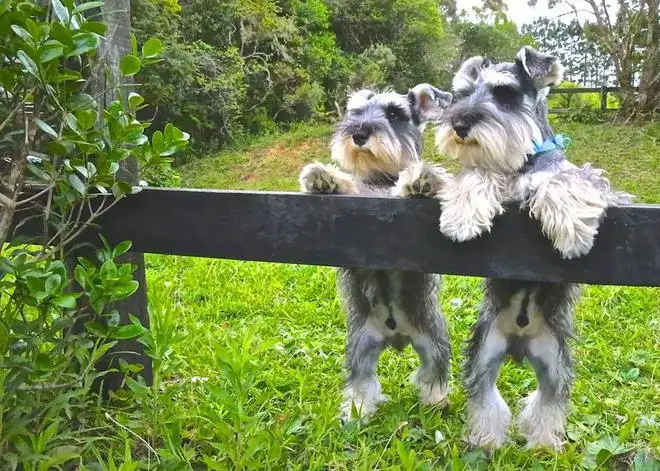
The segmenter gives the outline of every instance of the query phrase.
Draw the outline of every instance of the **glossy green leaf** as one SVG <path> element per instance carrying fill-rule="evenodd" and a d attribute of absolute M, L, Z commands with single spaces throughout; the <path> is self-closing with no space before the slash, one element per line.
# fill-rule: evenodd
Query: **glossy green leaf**
<path fill-rule="evenodd" d="M 68 23 L 70 19 L 69 10 L 58 0 L 51 0 L 52 6 L 53 6 L 53 10 L 58 18 L 62 23 Z"/>
<path fill-rule="evenodd" d="M 100 8 L 104 3 L 101 1 L 91 1 L 93 2 L 89 2 L 83 3 L 74 8 L 74 13 L 79 13 L 92 9 L 96 8 Z"/>
<path fill-rule="evenodd" d="M 87 331 L 99 337 L 103 337 L 107 335 L 108 331 L 106 327 L 102 324 L 96 321 L 92 321 L 85 323 Z"/>
<path fill-rule="evenodd" d="M 68 113 L 65 118 L 65 121 L 68 127 L 73 131 L 78 134 L 80 133 L 80 129 L 78 121 L 76 117 L 73 113 Z"/>
<path fill-rule="evenodd" d="M 52 294 L 57 292 L 62 282 L 62 277 L 58 274 L 54 274 L 47 278 L 45 285 L 45 289 L 48 294 Z"/>
<path fill-rule="evenodd" d="M 133 324 L 126 325 L 120 326 L 117 330 L 113 335 L 114 338 L 123 340 L 124 339 L 128 339 L 133 338 L 137 336 L 141 333 L 143 329 L 141 326 Z"/>
<path fill-rule="evenodd" d="M 123 75 L 128 76 L 132 76 L 138 73 L 140 69 L 141 64 L 140 60 L 137 56 L 131 55 L 127 55 L 122 58 L 120 62 L 120 69 Z"/>
<path fill-rule="evenodd" d="M 52 302 L 56 305 L 68 309 L 76 309 L 76 298 L 70 294 L 66 294 L 61 296 L 54 298 Z"/>
<path fill-rule="evenodd" d="M 37 64 L 22 50 L 17 51 L 17 57 L 21 63 L 26 69 L 32 75 L 39 79 L 39 73 Z"/>
<path fill-rule="evenodd" d="M 82 55 L 90 51 L 97 49 L 100 44 L 100 41 L 98 35 L 92 33 L 85 32 L 77 34 L 73 39 L 74 50 L 67 54 L 67 57 L 72 57 Z"/>
<path fill-rule="evenodd" d="M 64 47 L 58 42 L 54 41 L 52 43 L 46 44 L 39 48 L 39 59 L 41 63 L 46 63 L 57 58 L 62 56 L 64 51 Z"/>
<path fill-rule="evenodd" d="M 130 108 L 134 110 L 135 109 L 139 106 L 145 102 L 144 98 L 140 95 L 136 93 L 132 92 L 129 95 L 128 100 L 128 104 Z"/>
<path fill-rule="evenodd" d="M 117 257 L 129 251 L 132 245 L 132 241 L 124 241 L 117 244 L 117 246 L 113 249 L 112 253 L 113 257 Z"/>
<path fill-rule="evenodd" d="M 102 36 L 106 34 L 107 28 L 106 23 L 99 22 L 89 21 L 81 24 L 81 31 L 85 31 L 93 33 Z"/>
<path fill-rule="evenodd" d="M 58 136 L 57 132 L 53 129 L 50 125 L 38 118 L 35 118 L 34 121 L 38 128 L 47 134 L 48 134 L 53 137 L 57 138 Z"/>
<path fill-rule="evenodd" d="M 29 43 L 33 43 L 35 41 L 34 40 L 29 32 L 20 26 L 16 25 L 11 25 L 11 29 L 13 30 L 15 34 L 19 36 L 20 38 Z"/>
<path fill-rule="evenodd" d="M 164 47 L 162 41 L 156 38 L 151 38 L 145 42 L 142 48 L 142 53 L 143 57 L 148 58 L 154 58 L 158 56 L 162 53 Z"/>
<path fill-rule="evenodd" d="M 84 195 L 86 190 L 85 184 L 82 181 L 76 174 L 68 174 L 68 179 L 73 188 L 81 195 Z"/>

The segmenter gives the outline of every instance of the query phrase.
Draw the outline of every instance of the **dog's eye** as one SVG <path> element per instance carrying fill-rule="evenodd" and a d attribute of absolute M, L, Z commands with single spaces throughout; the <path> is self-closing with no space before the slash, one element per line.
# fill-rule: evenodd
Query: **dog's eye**
<path fill-rule="evenodd" d="M 518 90 L 513 87 L 505 85 L 499 85 L 492 88 L 492 92 L 496 99 L 502 102 L 509 103 L 516 100 L 518 98 L 519 94 Z"/>
<path fill-rule="evenodd" d="M 388 106 L 386 110 L 386 116 L 389 121 L 403 121 L 407 119 L 405 113 L 400 107 L 396 106 Z"/>

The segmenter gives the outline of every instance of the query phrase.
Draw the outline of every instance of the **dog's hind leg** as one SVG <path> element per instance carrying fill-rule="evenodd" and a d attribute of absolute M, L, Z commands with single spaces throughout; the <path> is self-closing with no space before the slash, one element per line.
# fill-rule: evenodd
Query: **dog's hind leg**
<path fill-rule="evenodd" d="M 420 333 L 417 337 L 412 339 L 413 346 L 420 358 L 421 365 L 412 377 L 412 382 L 419 387 L 421 403 L 427 405 L 437 405 L 443 407 L 447 405 L 448 386 L 450 367 L 451 347 L 449 341 L 449 336 L 445 320 L 439 313 L 429 317 L 424 327 L 424 332 Z"/>
<path fill-rule="evenodd" d="M 496 381 L 507 350 L 507 339 L 505 334 L 499 330 L 496 320 L 497 312 L 490 312 L 487 307 L 481 314 L 479 319 L 473 329 L 467 352 L 468 357 L 465 367 L 465 385 L 468 396 L 467 441 L 473 446 L 489 448 L 497 448 L 503 445 L 507 438 L 507 434 L 511 421 L 511 412 L 502 397 L 496 385 Z"/>
<path fill-rule="evenodd" d="M 349 374 L 345 385 L 341 410 L 341 419 L 347 422 L 352 416 L 354 407 L 361 419 L 366 420 L 377 411 L 378 404 L 387 400 L 381 391 L 381 387 L 376 374 L 377 361 L 385 345 L 385 340 L 382 334 L 371 327 L 366 323 L 352 331 L 350 322 L 346 350 L 346 366 Z"/>
<path fill-rule="evenodd" d="M 527 341 L 526 349 L 528 358 L 533 366 L 537 379 L 537 390 L 531 393 L 525 400 L 525 405 L 518 418 L 518 424 L 520 431 L 526 438 L 528 447 L 549 447 L 555 450 L 560 450 L 563 444 L 564 433 L 568 404 L 570 388 L 573 376 L 570 353 L 566 337 L 558 334 L 546 325 L 539 333 Z"/>

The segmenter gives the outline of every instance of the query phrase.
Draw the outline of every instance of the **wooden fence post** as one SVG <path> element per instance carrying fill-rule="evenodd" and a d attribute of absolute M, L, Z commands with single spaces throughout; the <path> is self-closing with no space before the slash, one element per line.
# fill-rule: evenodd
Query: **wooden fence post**
<path fill-rule="evenodd" d="M 119 67 L 121 58 L 131 52 L 130 15 L 130 0 L 105 0 L 102 8 L 103 20 L 107 26 L 107 34 L 99 49 L 99 57 L 101 65 L 96 70 L 91 78 L 93 87 L 97 89 L 94 95 L 100 95 L 99 106 L 102 110 L 114 100 L 127 97 L 131 82 L 122 78 Z M 129 323 L 129 314 L 136 316 L 145 328 L 150 326 L 148 314 L 144 253 L 129 252 L 120 258 L 120 263 L 130 263 L 137 267 L 133 277 L 139 284 L 137 291 L 129 298 L 113 306 L 119 311 L 121 324 Z M 105 369 L 118 367 L 118 359 L 122 358 L 129 363 L 140 363 L 143 367 L 143 376 L 148 385 L 152 383 L 152 367 L 150 359 L 144 354 L 144 346 L 135 340 L 122 340 L 100 361 L 99 368 Z M 131 157 L 123 163 L 117 174 L 117 178 L 135 186 L 139 180 L 137 160 Z M 103 395 L 107 397 L 109 391 L 118 390 L 124 377 L 118 372 L 106 375 L 104 379 Z M 122 80 L 121 94 L 117 89 L 107 89 L 108 83 L 117 83 Z M 103 65 L 108 67 L 109 73 L 107 77 Z"/>
<path fill-rule="evenodd" d="M 601 89 L 601 112 L 604 113 L 607 111 L 607 93 L 608 95 L 607 86 L 602 84 Z"/>

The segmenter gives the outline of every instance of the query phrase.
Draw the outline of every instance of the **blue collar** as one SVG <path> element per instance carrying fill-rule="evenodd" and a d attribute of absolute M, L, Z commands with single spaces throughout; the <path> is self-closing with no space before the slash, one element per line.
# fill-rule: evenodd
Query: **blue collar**
<path fill-rule="evenodd" d="M 558 134 L 546 139 L 540 143 L 535 140 L 533 143 L 533 153 L 529 155 L 534 155 L 553 150 L 566 148 L 570 143 L 570 138 L 564 136 L 560 134 Z"/>

